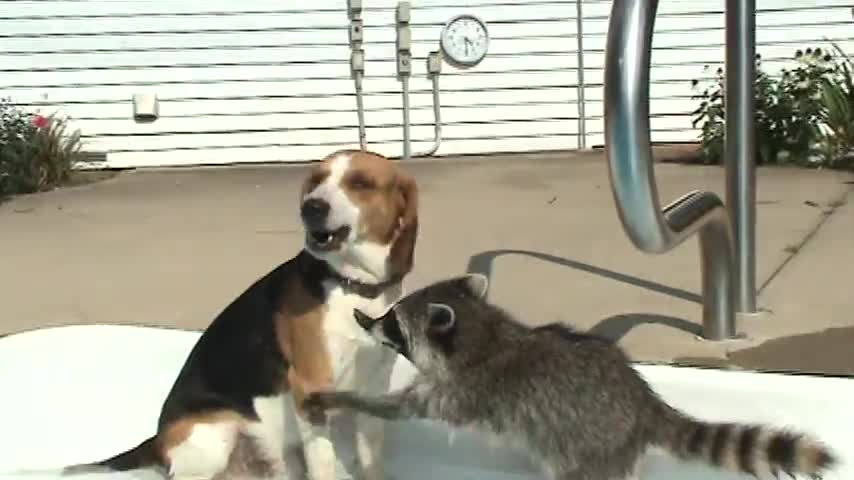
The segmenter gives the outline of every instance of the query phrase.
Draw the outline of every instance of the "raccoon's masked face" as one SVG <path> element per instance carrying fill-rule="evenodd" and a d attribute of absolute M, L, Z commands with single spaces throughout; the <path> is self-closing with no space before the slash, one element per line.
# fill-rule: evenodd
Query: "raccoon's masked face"
<path fill-rule="evenodd" d="M 386 314 L 378 318 L 373 318 L 356 309 L 353 314 L 357 322 L 379 342 L 395 350 L 409 360 L 420 370 L 425 371 L 437 367 L 436 361 L 451 353 L 459 325 L 466 312 L 481 302 L 487 293 L 488 283 L 487 277 L 479 274 L 468 274 L 463 276 L 437 282 L 414 292 L 404 297 L 391 307 Z"/>
<path fill-rule="evenodd" d="M 395 312 L 393 306 L 387 313 L 378 318 L 372 318 L 356 308 L 354 311 L 354 316 L 358 324 L 364 329 L 376 340 L 380 343 L 395 350 L 402 355 L 408 358 L 411 350 L 409 346 L 410 341 L 404 334 Z"/>

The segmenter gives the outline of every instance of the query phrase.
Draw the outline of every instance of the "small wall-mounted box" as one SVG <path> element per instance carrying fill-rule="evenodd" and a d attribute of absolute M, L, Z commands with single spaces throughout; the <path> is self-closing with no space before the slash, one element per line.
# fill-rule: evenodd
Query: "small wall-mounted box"
<path fill-rule="evenodd" d="M 398 51 L 407 51 L 411 50 L 411 27 L 407 24 L 402 24 L 397 26 L 397 32 L 396 43 Z"/>
<path fill-rule="evenodd" d="M 441 73 L 442 58 L 440 52 L 436 51 L 429 54 L 427 58 L 427 70 L 429 74 L 436 74 Z"/>
<path fill-rule="evenodd" d="M 353 19 L 350 24 L 349 35 L 349 41 L 351 45 L 363 41 L 363 20 L 359 19 Z"/>
<path fill-rule="evenodd" d="M 364 73 L 364 49 L 356 49 L 351 52 L 351 73 Z"/>
<path fill-rule="evenodd" d="M 360 16 L 362 12 L 362 0 L 348 0 L 347 5 L 348 17 L 352 19 Z"/>
<path fill-rule="evenodd" d="M 411 53 L 407 51 L 400 51 L 397 56 L 397 74 L 399 78 L 404 76 L 409 77 L 411 74 Z"/>
<path fill-rule="evenodd" d="M 151 93 L 137 93 L 133 95 L 133 112 L 134 120 L 138 122 L 153 122 L 159 118 L 159 102 L 156 94 Z"/>
<path fill-rule="evenodd" d="M 396 21 L 398 24 L 405 23 L 409 23 L 411 20 L 411 3 L 407 1 L 402 1 L 397 4 L 396 10 Z"/>

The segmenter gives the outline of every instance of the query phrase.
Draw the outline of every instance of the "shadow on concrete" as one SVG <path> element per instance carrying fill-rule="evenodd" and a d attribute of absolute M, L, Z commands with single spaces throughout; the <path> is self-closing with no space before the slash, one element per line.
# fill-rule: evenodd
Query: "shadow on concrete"
<path fill-rule="evenodd" d="M 854 377 L 854 327 L 838 327 L 821 331 L 772 339 L 757 346 L 730 352 L 725 359 L 700 357 L 678 357 L 673 359 L 673 363 L 686 365 L 719 368 L 736 368 L 756 371 Z"/>
<path fill-rule="evenodd" d="M 588 333 L 609 339 L 615 342 L 619 341 L 634 328 L 640 325 L 647 324 L 657 324 L 666 326 L 698 336 L 702 335 L 702 326 L 680 318 L 654 314 L 640 313 L 635 314 L 621 314 L 612 316 L 604 319 L 588 330 Z"/>
<path fill-rule="evenodd" d="M 486 275 L 492 284 L 493 267 L 495 260 L 499 257 L 507 255 L 521 255 L 561 265 L 670 296 L 700 304 L 702 300 L 700 295 L 684 290 L 598 267 L 581 262 L 539 252 L 515 249 L 503 249 L 481 252 L 470 257 L 466 271 L 470 273 L 480 273 Z M 616 342 L 638 325 L 647 324 L 660 324 L 696 335 L 702 335 L 702 326 L 683 319 L 661 315 L 636 313 L 638 314 L 621 314 L 606 318 L 590 329 L 589 333 L 610 339 Z"/>
<path fill-rule="evenodd" d="M 581 262 L 539 252 L 516 249 L 501 249 L 482 252 L 470 257 L 466 271 L 470 273 L 480 273 L 486 275 L 489 279 L 491 285 L 494 261 L 499 257 L 507 255 L 521 255 L 557 264 L 642 288 L 684 300 L 700 304 L 702 303 L 702 297 L 698 294 L 625 274 L 598 267 Z"/>
<path fill-rule="evenodd" d="M 822 331 L 771 339 L 758 346 L 729 353 L 729 361 L 739 367 L 751 369 L 773 369 L 848 375 L 854 375 L 854 327 L 837 327 Z"/>

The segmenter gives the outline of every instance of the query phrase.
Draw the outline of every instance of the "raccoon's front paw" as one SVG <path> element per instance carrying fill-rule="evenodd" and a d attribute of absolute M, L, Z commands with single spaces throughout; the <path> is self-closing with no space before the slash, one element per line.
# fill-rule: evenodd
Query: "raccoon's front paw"
<path fill-rule="evenodd" d="M 327 415 L 327 411 L 334 407 L 335 392 L 312 392 L 307 395 L 303 401 L 303 408 L 310 422 L 317 424 L 322 424 L 326 422 Z"/>

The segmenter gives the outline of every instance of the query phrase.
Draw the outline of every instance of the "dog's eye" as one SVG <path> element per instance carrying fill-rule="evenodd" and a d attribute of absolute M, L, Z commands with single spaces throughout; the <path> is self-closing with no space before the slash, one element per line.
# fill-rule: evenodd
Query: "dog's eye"
<path fill-rule="evenodd" d="M 352 176 L 349 183 L 351 187 L 356 190 L 369 190 L 374 189 L 376 185 L 374 181 L 369 177 L 365 175 L 361 174 L 357 174 Z"/>

